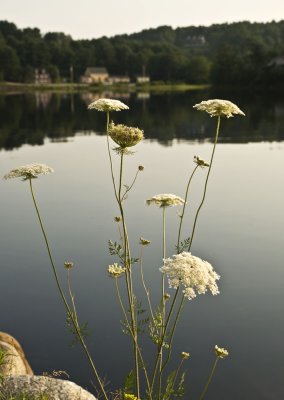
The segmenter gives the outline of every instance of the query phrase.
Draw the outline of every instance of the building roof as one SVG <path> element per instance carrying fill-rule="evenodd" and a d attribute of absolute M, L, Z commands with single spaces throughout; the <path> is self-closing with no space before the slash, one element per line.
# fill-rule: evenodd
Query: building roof
<path fill-rule="evenodd" d="M 108 74 L 108 72 L 106 68 L 104 67 L 88 67 L 85 72 L 85 75 L 96 74 Z"/>

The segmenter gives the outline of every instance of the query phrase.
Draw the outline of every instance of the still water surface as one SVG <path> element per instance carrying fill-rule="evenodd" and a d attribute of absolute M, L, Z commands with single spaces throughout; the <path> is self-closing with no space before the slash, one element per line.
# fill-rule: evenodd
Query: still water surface
<path fill-rule="evenodd" d="M 206 380 L 214 358 L 213 347 L 217 344 L 230 350 L 230 357 L 220 363 L 207 397 L 214 400 L 278 400 L 284 398 L 283 372 L 284 368 L 283 340 L 284 334 L 283 202 L 284 198 L 284 103 L 282 99 L 241 96 L 229 96 L 248 116 L 222 120 L 220 138 L 209 184 L 207 201 L 201 213 L 192 252 L 211 263 L 221 276 L 219 283 L 221 295 L 213 297 L 209 294 L 186 302 L 176 337 L 172 361 L 177 363 L 180 351 L 188 351 L 192 357 L 187 363 L 187 399 L 197 399 Z M 86 110 L 86 106 L 93 98 L 90 94 L 72 95 L 37 94 L 0 96 L 0 171 L 2 176 L 12 168 L 31 162 L 47 163 L 56 171 L 33 182 L 62 281 L 67 282 L 63 262 L 70 259 L 76 264 L 72 273 L 74 291 L 81 320 L 89 322 L 90 346 L 95 355 L 99 370 L 110 382 L 110 390 L 119 387 L 129 369 L 131 354 L 129 339 L 122 334 L 119 327 L 122 317 L 114 294 L 114 283 L 106 274 L 106 267 L 115 260 L 107 252 L 107 239 L 117 240 L 118 236 L 113 219 L 118 213 L 112 191 L 104 130 L 104 115 Z M 1 182 L 0 237 L 1 254 L 0 299 L 1 330 L 13 334 L 22 344 L 35 373 L 66 369 L 71 379 L 93 391 L 89 367 L 79 346 L 71 347 L 71 338 L 65 326 L 65 311 L 56 290 L 45 249 L 26 182 L 14 181 Z M 193 105 L 203 99 L 228 95 L 194 92 L 182 94 L 116 96 L 131 107 L 131 111 L 113 114 L 113 120 L 144 128 L 146 140 L 137 146 L 135 154 L 126 159 L 125 184 L 129 183 L 141 163 L 145 167 L 126 203 L 126 213 L 134 253 L 139 256 L 139 236 L 152 240 L 144 259 L 145 277 L 156 302 L 160 280 L 162 215 L 159 208 L 146 206 L 144 200 L 158 193 L 174 193 L 183 197 L 188 176 L 192 170 L 194 154 L 206 159 L 210 158 L 217 119 L 191 109 Z M 206 170 L 199 170 L 192 184 L 183 237 L 189 235 L 194 213 L 200 201 Z M 167 210 L 167 256 L 173 255 L 177 235 L 177 210 L 172 208 Z M 149 356 L 154 347 L 144 337 L 142 341 Z M 145 303 L 145 297 L 138 284 L 139 276 L 137 272 L 137 295 Z"/>

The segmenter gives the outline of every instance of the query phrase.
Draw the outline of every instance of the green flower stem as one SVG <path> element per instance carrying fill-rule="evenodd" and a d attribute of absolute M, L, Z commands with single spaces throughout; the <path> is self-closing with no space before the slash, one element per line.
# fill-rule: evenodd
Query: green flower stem
<path fill-rule="evenodd" d="M 132 337 L 132 339 L 136 341 L 136 338 L 130 324 L 128 320 L 127 314 L 124 307 L 119 290 L 118 282 L 118 278 L 115 278 L 116 288 L 116 292 L 119 302 L 120 305 L 129 331 Z M 150 384 L 143 356 L 139 347 L 137 343 L 137 347 L 141 363 L 142 369 L 144 370 L 145 376 L 146 381 L 149 393 L 150 399 L 151 400 L 152 398 L 151 394 L 150 393 Z"/>
<path fill-rule="evenodd" d="M 152 321 L 154 321 L 154 315 L 151 302 L 149 290 L 147 289 L 144 278 L 143 267 L 143 247 L 145 246 L 141 245 L 140 263 L 140 271 L 142 283 L 143 286 L 146 294 L 149 306 L 150 313 L 151 315 Z"/>
<path fill-rule="evenodd" d="M 215 371 L 219 358 L 220 357 L 216 357 L 216 359 L 214 363 L 210 374 L 207 382 L 204 388 L 200 397 L 199 396 L 199 400 L 203 400 L 206 393 L 213 377 Z"/>
<path fill-rule="evenodd" d="M 37 204 L 34 193 L 31 179 L 29 179 L 30 189 L 33 201 L 36 211 L 37 215 L 45 242 L 53 272 L 59 292 L 66 308 L 69 317 L 72 322 L 75 329 L 77 335 L 85 353 L 93 371 L 98 383 L 101 390 L 105 399 L 108 400 L 108 398 L 103 386 L 103 383 L 99 376 L 96 368 L 92 358 L 89 352 L 82 336 L 80 330 L 76 321 L 69 306 L 61 286 L 51 251 L 46 233 L 44 227 Z"/>
<path fill-rule="evenodd" d="M 191 175 L 187 184 L 184 200 L 184 202 L 182 212 L 180 219 L 179 230 L 178 234 L 177 247 L 178 253 L 180 253 L 180 243 L 181 231 L 184 215 L 187 202 L 188 194 L 190 185 L 193 177 L 195 173 L 198 168 L 198 165 L 196 165 Z"/>
<path fill-rule="evenodd" d="M 140 383 L 139 374 L 138 351 L 137 334 L 135 314 L 135 309 L 133 291 L 131 265 L 131 259 L 129 241 L 126 226 L 124 212 L 122 204 L 123 200 L 121 196 L 122 187 L 123 167 L 124 154 L 121 152 L 120 170 L 119 179 L 118 200 L 118 204 L 120 209 L 123 227 L 124 245 L 124 265 L 126 268 L 125 276 L 126 274 L 126 282 L 130 309 L 132 330 L 134 334 L 133 344 L 134 352 L 134 361 L 135 365 L 136 381 L 137 397 L 140 398 Z"/>
<path fill-rule="evenodd" d="M 176 371 L 173 381 L 173 390 L 174 388 L 175 383 L 180 371 L 184 361 L 184 359 L 183 357 Z"/>
<path fill-rule="evenodd" d="M 154 367 L 152 376 L 151 387 L 151 394 L 153 391 L 153 389 L 158 366 L 161 353 L 161 349 L 162 349 L 167 330 L 174 308 L 176 302 L 180 287 L 179 286 L 176 290 L 176 292 L 170 309 L 169 312 L 165 325 L 163 335 L 160 342 L 158 349 L 156 358 L 154 363 Z"/>
<path fill-rule="evenodd" d="M 137 179 L 139 173 L 139 169 L 138 169 L 132 182 L 130 186 L 127 188 L 126 189 L 122 197 L 122 201 L 124 201 L 126 198 L 127 193 L 130 192 L 130 191 L 134 185 Z"/>
<path fill-rule="evenodd" d="M 67 273 L 67 277 L 68 289 L 70 297 L 72 304 L 74 318 L 76 323 L 78 327 L 79 329 L 80 327 L 78 321 L 78 316 L 75 303 L 75 299 L 72 291 L 71 284 L 70 270 L 68 268 Z"/>
<path fill-rule="evenodd" d="M 171 331 L 171 333 L 169 343 L 169 347 L 166 360 L 162 367 L 162 371 L 164 370 L 169 361 L 171 356 L 171 352 L 173 339 L 175 332 L 178 320 L 184 303 L 185 297 L 184 295 L 183 295 L 177 312 L 173 327 Z"/>
<path fill-rule="evenodd" d="M 111 174 L 113 185 L 115 196 L 117 201 L 118 201 L 118 197 L 117 192 L 114 175 L 113 169 L 113 165 L 110 148 L 109 135 L 108 130 L 109 132 L 109 112 L 108 110 L 107 115 L 106 130 L 107 138 L 107 142 L 108 152 L 110 164 L 111 170 Z"/>
<path fill-rule="evenodd" d="M 189 252 L 191 248 L 194 235 L 197 221 L 199 213 L 202 207 L 205 200 L 207 188 L 209 177 L 211 170 L 216 147 L 218 140 L 219 131 L 220 127 L 220 121 L 221 119 L 220 114 L 218 117 L 216 133 L 215 140 L 212 152 L 210 163 L 208 170 L 204 188 L 204 191 L 202 199 L 197 211 L 194 222 L 191 237 L 189 247 L 188 246 L 188 250 Z"/>
<path fill-rule="evenodd" d="M 162 273 L 162 324 L 160 336 L 162 337 L 163 335 L 163 331 L 165 323 L 165 275 L 166 274 Z M 163 220 L 163 244 L 162 248 L 163 252 L 163 263 L 164 265 L 164 260 L 166 257 L 166 207 L 162 207 L 163 213 L 162 222 Z M 162 345 L 160 352 L 159 368 L 158 385 L 158 400 L 160 400 L 162 383 L 162 376 L 163 354 L 163 347 Z"/>

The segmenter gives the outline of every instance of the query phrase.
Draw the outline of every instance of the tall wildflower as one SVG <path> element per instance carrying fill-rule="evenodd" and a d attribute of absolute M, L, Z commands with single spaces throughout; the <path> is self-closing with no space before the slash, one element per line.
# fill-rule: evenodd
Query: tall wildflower
<path fill-rule="evenodd" d="M 180 197 L 173 194 L 158 194 L 146 200 L 147 205 L 157 205 L 161 207 L 161 208 L 165 207 L 181 205 L 184 204 L 184 200 Z"/>
<path fill-rule="evenodd" d="M 213 295 L 219 294 L 219 291 L 216 282 L 220 277 L 213 269 L 212 265 L 206 261 L 204 261 L 188 252 L 183 252 L 172 257 L 174 258 L 168 258 L 164 260 L 164 265 L 160 269 L 161 272 L 166 273 L 169 281 L 169 286 L 176 289 L 181 285 L 184 287 L 183 292 L 184 294 L 189 300 L 194 298 L 198 294 L 204 294 L 209 289 Z"/>
<path fill-rule="evenodd" d="M 5 181 L 6 180 L 16 178 L 23 178 L 24 181 L 30 179 L 35 179 L 40 175 L 45 175 L 54 172 L 54 170 L 50 167 L 45 164 L 37 163 L 33 163 L 31 164 L 30 164 L 18 167 L 12 170 L 4 176 Z"/>
<path fill-rule="evenodd" d="M 211 117 L 216 116 L 225 116 L 228 118 L 235 116 L 232 114 L 237 114 L 245 116 L 244 112 L 243 111 L 239 109 L 239 107 L 230 101 L 226 100 L 217 99 L 213 99 L 211 100 L 203 101 L 193 106 L 193 108 L 195 108 L 198 110 L 207 112 Z"/>
<path fill-rule="evenodd" d="M 120 101 L 118 100 L 101 98 L 93 102 L 88 105 L 88 109 L 96 109 L 97 111 L 106 112 L 128 110 L 129 108 L 127 105 Z"/>

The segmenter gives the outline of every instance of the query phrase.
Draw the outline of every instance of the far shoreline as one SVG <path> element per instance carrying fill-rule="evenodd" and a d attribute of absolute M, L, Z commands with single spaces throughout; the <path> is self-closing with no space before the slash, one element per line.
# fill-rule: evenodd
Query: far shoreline
<path fill-rule="evenodd" d="M 205 90 L 210 88 L 210 84 L 199 84 L 173 83 L 156 82 L 144 84 L 127 84 L 105 85 L 91 85 L 79 83 L 61 83 L 41 84 L 10 82 L 0 82 L 0 94 L 13 93 L 46 91 L 62 93 L 91 92 L 97 93 L 110 91 L 121 92 L 162 92 L 180 92 L 200 90 Z"/>

